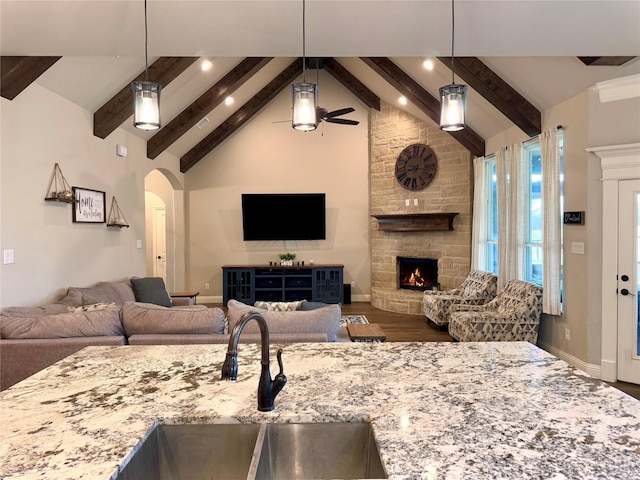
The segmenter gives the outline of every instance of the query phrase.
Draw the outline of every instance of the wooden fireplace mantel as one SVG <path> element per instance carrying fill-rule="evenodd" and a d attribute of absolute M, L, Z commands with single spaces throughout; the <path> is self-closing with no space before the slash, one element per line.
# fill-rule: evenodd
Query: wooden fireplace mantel
<path fill-rule="evenodd" d="M 386 231 L 402 232 L 421 231 L 449 231 L 454 230 L 453 225 L 453 219 L 459 212 L 453 213 L 429 213 L 407 214 L 393 214 L 371 215 L 378 220 L 379 230 Z"/>

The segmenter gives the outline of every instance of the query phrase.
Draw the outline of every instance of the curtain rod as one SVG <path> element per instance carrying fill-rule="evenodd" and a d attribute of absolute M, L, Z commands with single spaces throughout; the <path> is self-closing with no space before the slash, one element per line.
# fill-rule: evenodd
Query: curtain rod
<path fill-rule="evenodd" d="M 524 145 L 530 142 L 535 141 L 539 139 L 539 135 L 536 135 L 536 136 L 527 140 L 520 142 Z M 556 128 L 558 130 L 562 130 L 564 129 L 563 125 L 557 125 Z M 505 149 L 507 148 L 506 146 Z"/>

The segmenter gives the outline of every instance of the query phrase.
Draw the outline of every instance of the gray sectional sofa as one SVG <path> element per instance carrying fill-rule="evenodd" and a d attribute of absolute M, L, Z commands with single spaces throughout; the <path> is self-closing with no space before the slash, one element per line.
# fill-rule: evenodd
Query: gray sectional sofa
<path fill-rule="evenodd" d="M 168 296 L 148 297 L 157 303 L 138 301 L 145 298 L 135 287 L 136 279 L 119 282 L 101 282 L 90 288 L 70 287 L 65 297 L 56 303 L 38 307 L 8 307 L 0 315 L 0 390 L 5 389 L 44 368 L 87 346 L 147 345 L 164 344 L 228 343 L 230 330 L 247 311 L 260 311 L 268 322 L 271 343 L 315 342 L 336 341 L 342 311 L 339 305 L 330 305 L 308 311 L 274 311 L 266 310 L 229 300 L 226 314 L 222 308 L 191 304 L 190 300 L 183 298 L 167 300 Z M 240 339 L 241 343 L 259 343 L 260 337 L 256 322 L 250 322 L 244 329 Z"/>

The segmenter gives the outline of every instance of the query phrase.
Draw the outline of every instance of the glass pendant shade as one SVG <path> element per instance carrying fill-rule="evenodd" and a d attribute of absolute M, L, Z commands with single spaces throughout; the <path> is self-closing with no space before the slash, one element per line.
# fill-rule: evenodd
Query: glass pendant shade
<path fill-rule="evenodd" d="M 293 105 L 292 127 L 297 130 L 304 131 L 314 131 L 317 127 L 316 109 L 317 103 L 317 85 L 308 83 L 299 83 L 292 85 Z"/>
<path fill-rule="evenodd" d="M 161 125 L 160 118 L 160 104 L 161 84 L 148 81 L 138 81 L 133 83 L 134 109 L 134 127 L 144 130 L 154 130 L 159 129 Z"/>
<path fill-rule="evenodd" d="M 441 100 L 441 105 L 440 128 L 445 131 L 459 131 L 465 129 L 465 117 L 466 95 L 467 85 L 450 84 L 439 89 Z"/>

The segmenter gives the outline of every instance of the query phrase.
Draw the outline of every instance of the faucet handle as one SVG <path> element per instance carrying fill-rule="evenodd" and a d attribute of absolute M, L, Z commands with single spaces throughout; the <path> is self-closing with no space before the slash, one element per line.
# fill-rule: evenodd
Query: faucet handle
<path fill-rule="evenodd" d="M 272 387 L 272 391 L 273 399 L 280 392 L 287 382 L 287 378 L 284 374 L 283 367 L 282 356 L 283 350 L 280 348 L 277 352 L 277 359 L 279 367 L 279 372 L 276 376 L 273 381 Z"/>

